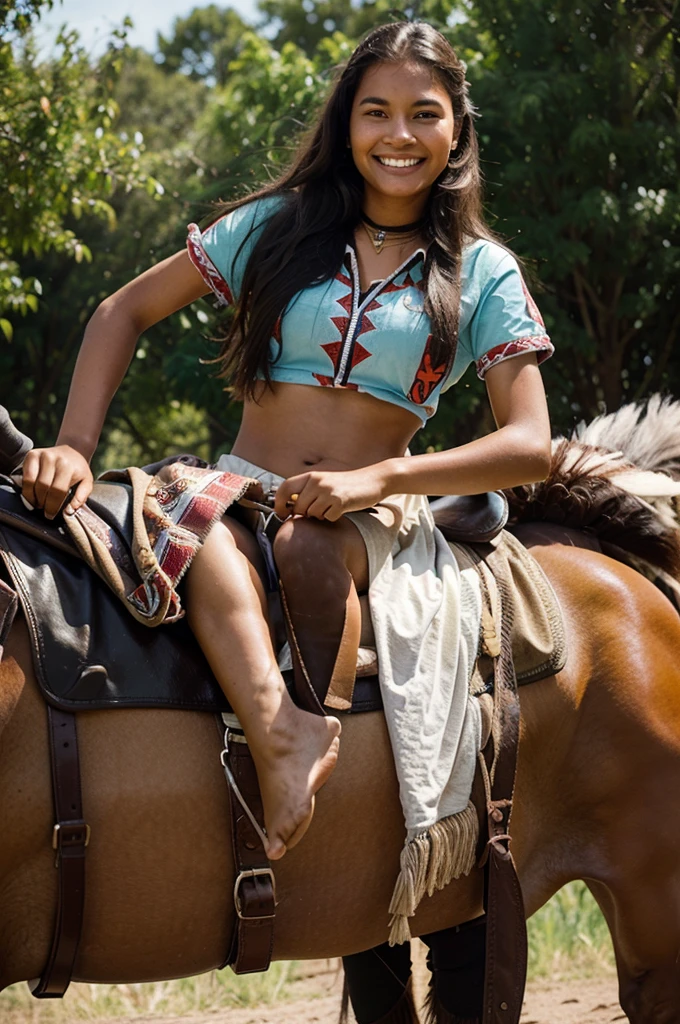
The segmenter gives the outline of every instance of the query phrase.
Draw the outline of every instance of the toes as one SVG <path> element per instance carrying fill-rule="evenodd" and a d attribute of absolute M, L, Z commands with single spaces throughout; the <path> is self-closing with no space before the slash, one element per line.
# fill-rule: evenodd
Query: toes
<path fill-rule="evenodd" d="M 286 832 L 287 838 L 284 840 L 280 834 L 275 832 L 268 837 L 266 851 L 269 860 L 277 860 L 282 858 L 288 850 L 297 845 L 306 833 L 311 823 L 314 811 L 314 799 L 312 796 L 311 808 L 299 822 L 296 826 L 293 826 L 291 830 Z"/>
<path fill-rule="evenodd" d="M 272 839 L 268 839 L 267 844 L 266 853 L 267 857 L 271 862 L 282 858 L 286 852 L 287 848 L 285 844 L 277 837 Z"/>
<path fill-rule="evenodd" d="M 287 840 L 285 846 L 286 849 L 291 849 L 297 845 L 306 833 L 311 823 L 314 811 L 314 797 L 312 797 L 312 805 L 311 809 L 305 818 L 298 826 L 293 833 Z"/>

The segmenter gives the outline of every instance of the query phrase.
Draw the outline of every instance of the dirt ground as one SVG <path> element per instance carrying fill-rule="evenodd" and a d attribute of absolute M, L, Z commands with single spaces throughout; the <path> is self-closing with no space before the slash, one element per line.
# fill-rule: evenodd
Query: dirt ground
<path fill-rule="evenodd" d="M 177 1024 L 181 1019 L 181 1024 L 337 1024 L 343 981 L 336 961 L 313 961 L 308 964 L 303 976 L 290 985 L 288 999 L 275 1005 L 244 1009 L 217 1010 L 205 1013 L 187 1015 L 180 1018 L 158 1015 L 116 1020 L 115 1024 Z M 606 1024 L 628 1020 L 618 1004 L 616 979 L 614 975 L 606 975 L 599 978 L 556 982 L 542 981 L 528 984 L 521 1024 Z M 418 1001 L 423 997 L 426 972 L 421 964 L 415 963 L 415 992 Z"/>

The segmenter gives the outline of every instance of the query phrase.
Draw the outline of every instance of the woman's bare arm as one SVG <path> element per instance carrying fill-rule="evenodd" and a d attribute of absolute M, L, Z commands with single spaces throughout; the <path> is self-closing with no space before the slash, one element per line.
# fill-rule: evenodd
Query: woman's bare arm
<path fill-rule="evenodd" d="M 449 494 L 472 494 L 536 481 L 545 478 L 550 464 L 551 437 L 549 417 L 544 387 L 534 353 L 529 353 L 502 362 L 488 371 L 485 378 L 489 398 L 498 428 L 495 432 L 455 448 L 440 452 L 389 461 L 394 478 L 392 493 Z"/>
<path fill-rule="evenodd" d="M 89 460 L 95 451 L 109 405 L 126 373 L 140 335 L 151 326 L 177 310 L 196 300 L 209 290 L 185 252 L 181 251 L 151 268 L 107 298 L 100 304 L 88 323 L 73 375 L 68 400 L 57 443 L 72 446 Z"/>
<path fill-rule="evenodd" d="M 181 251 L 148 270 L 103 301 L 88 322 L 71 383 L 67 405 L 56 445 L 52 448 L 36 449 L 27 456 L 23 469 L 23 495 L 33 505 L 44 509 L 50 519 L 57 513 L 70 489 L 77 485 L 71 504 L 73 510 L 83 504 L 91 490 L 92 478 L 89 462 L 96 448 L 108 408 L 128 368 L 140 335 L 152 325 L 207 293 L 209 289 L 185 252 Z"/>

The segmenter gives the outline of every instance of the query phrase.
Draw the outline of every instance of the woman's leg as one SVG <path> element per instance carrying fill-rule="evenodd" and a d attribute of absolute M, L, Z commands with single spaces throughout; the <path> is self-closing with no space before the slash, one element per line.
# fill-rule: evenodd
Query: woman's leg
<path fill-rule="evenodd" d="M 361 612 L 358 593 L 368 588 L 368 559 L 363 539 L 354 524 L 347 518 L 331 523 L 294 516 L 281 525 L 274 540 L 274 553 L 288 610 L 298 646 L 313 687 L 322 702 L 330 686 L 328 704 L 333 708 L 348 709 L 344 696 L 352 693 L 361 628 Z"/>
<path fill-rule="evenodd" d="M 269 859 L 278 859 L 301 839 L 311 820 L 314 794 L 330 776 L 337 760 L 340 726 L 337 719 L 314 716 L 297 708 L 291 701 L 277 665 L 265 613 L 265 594 L 254 565 L 245 552 L 256 562 L 260 553 L 255 540 L 241 524 L 226 519 L 214 526 L 193 561 L 187 577 L 187 620 L 244 730 L 255 764 L 262 793 Z"/>

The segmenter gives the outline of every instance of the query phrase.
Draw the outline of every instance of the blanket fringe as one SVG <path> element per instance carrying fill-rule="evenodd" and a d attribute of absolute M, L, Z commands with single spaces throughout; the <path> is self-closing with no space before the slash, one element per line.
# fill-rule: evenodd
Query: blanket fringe
<path fill-rule="evenodd" d="M 469 873 L 474 868 L 479 831 L 478 816 L 474 804 L 470 801 L 464 810 L 440 820 L 412 839 L 407 840 L 400 857 L 400 872 L 396 882 L 389 909 L 391 916 L 389 942 L 392 946 L 407 941 L 411 938 L 408 918 L 414 915 L 423 897 L 443 888 L 451 881 Z"/>

